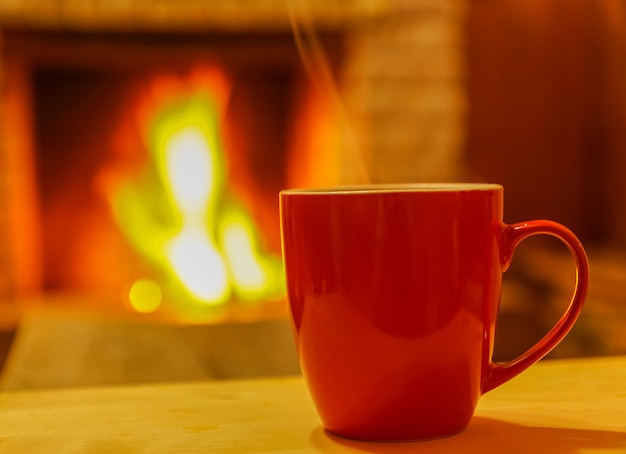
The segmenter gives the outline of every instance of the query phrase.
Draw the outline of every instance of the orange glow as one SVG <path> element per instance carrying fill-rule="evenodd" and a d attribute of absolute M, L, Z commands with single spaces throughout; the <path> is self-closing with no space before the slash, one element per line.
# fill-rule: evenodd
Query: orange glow
<path fill-rule="evenodd" d="M 335 110 L 335 102 L 327 96 L 321 96 L 319 92 L 314 88 L 310 90 L 301 89 L 299 103 L 299 121 L 294 124 L 294 134 L 288 170 L 288 187 L 308 187 L 331 186 L 342 182 L 340 159 L 341 153 L 341 135 L 338 127 L 339 123 Z"/>
<path fill-rule="evenodd" d="M 3 150 L 2 155 L 4 159 L 3 164 L 7 168 L 2 172 L 8 180 L 3 182 L 7 192 L 6 208 L 8 212 L 5 214 L 9 231 L 4 233 L 11 237 L 10 247 L 11 271 L 15 286 L 15 296 L 29 295 L 37 292 L 42 282 L 41 244 L 39 239 L 41 235 L 39 228 L 41 224 L 35 169 L 35 151 L 32 139 L 33 132 L 30 120 L 32 116 L 29 99 L 31 95 L 25 69 L 18 65 L 8 65 L 3 70 L 3 99 L 1 115 L 6 122 L 0 128 L 0 146 Z"/>

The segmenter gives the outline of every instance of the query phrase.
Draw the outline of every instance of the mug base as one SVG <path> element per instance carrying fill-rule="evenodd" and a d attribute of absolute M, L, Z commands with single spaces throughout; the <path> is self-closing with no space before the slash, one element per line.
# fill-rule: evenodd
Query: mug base
<path fill-rule="evenodd" d="M 381 443 L 396 443 L 423 442 L 446 438 L 454 436 L 464 432 L 467 426 L 465 426 L 460 429 L 456 429 L 451 431 L 438 434 L 426 434 L 410 436 L 404 434 L 400 436 L 373 436 L 362 434 L 345 433 L 340 431 L 333 430 L 325 427 L 324 429 L 325 433 L 331 437 L 358 442 Z"/>

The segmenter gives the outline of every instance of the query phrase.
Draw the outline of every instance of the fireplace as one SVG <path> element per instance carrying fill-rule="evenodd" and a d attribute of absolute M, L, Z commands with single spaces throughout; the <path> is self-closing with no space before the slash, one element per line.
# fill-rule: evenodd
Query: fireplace
<path fill-rule="evenodd" d="M 315 183 L 316 175 L 298 173 L 298 159 L 306 159 L 309 138 L 324 134 L 324 124 L 333 117 L 319 117 L 327 101 L 315 95 L 299 61 L 297 50 L 289 33 L 172 36 L 155 34 L 117 34 L 7 31 L 5 35 L 6 77 L 9 90 L 8 131 L 22 147 L 23 174 L 19 179 L 29 197 L 20 197 L 22 219 L 16 219 L 16 232 L 31 232 L 15 253 L 27 273 L 14 275 L 16 292 L 87 292 L 109 297 L 111 302 L 121 299 L 139 311 L 153 311 L 162 299 L 176 314 L 205 318 L 236 300 L 248 305 L 282 298 L 277 193 L 282 187 Z M 265 289 L 221 282 L 212 291 L 206 284 L 212 276 L 218 280 L 237 275 L 236 266 L 248 268 L 238 274 L 265 273 Z M 206 239 L 173 238 L 161 240 L 150 236 L 175 235 L 158 229 L 193 231 L 193 217 L 219 217 L 221 224 L 202 218 Z M 207 194 L 199 213 L 187 213 L 181 208 L 183 192 L 202 197 L 202 181 L 217 183 Z M 156 302 L 136 303 L 127 296 L 151 290 L 162 294 Z M 167 130 L 176 127 L 203 131 L 205 137 L 164 137 L 186 133 Z M 207 156 L 193 156 L 194 140 L 206 140 Z M 338 49 L 332 59 L 340 58 L 341 36 L 328 34 L 331 49 Z M 177 150 L 157 150 L 166 146 L 186 148 L 177 153 L 190 162 L 168 162 Z M 178 141 L 178 145 L 158 145 L 158 140 Z M 205 268 L 206 279 L 199 279 L 197 268 Z M 212 254 L 219 263 L 201 263 Z M 164 250 L 169 240 L 171 250 L 169 261 Z M 236 252 L 227 255 L 229 240 Z M 159 173 L 160 165 L 171 166 Z M 323 181 L 332 170 L 318 178 Z"/>
<path fill-rule="evenodd" d="M 0 8 L 2 31 L 1 155 L 5 165 L 0 181 L 3 238 L 7 239 L 0 247 L 0 265 L 3 269 L 0 293 L 12 301 L 26 301 L 43 294 L 45 301 L 71 299 L 103 308 L 191 322 L 284 313 L 281 285 L 277 192 L 284 187 L 325 185 L 368 181 L 377 182 L 446 179 L 457 172 L 461 159 L 463 100 L 460 69 L 462 2 L 411 7 L 380 2 L 350 2 L 342 7 L 304 3 L 306 15 L 287 6 L 252 2 L 245 11 L 217 4 L 212 8 L 164 2 L 160 8 L 147 8 L 140 2 L 83 9 L 52 0 L 37 9 L 27 5 Z M 170 226 L 182 220 L 180 207 L 171 208 L 173 179 L 163 178 L 150 125 L 175 123 L 177 118 L 163 119 L 162 114 L 186 103 L 203 110 L 216 132 L 214 139 L 222 165 L 217 218 L 241 218 L 238 231 L 248 230 L 235 244 L 268 265 L 269 289 L 255 296 L 231 282 L 223 295 L 213 297 L 180 285 L 186 278 L 174 270 L 174 253 L 159 259 L 158 232 L 143 225 Z M 211 225 L 200 242 L 178 241 L 179 255 L 228 259 L 218 225 Z M 178 179 L 190 184 L 201 166 L 191 164 Z M 144 295 L 142 302 L 133 301 L 132 295 Z"/>

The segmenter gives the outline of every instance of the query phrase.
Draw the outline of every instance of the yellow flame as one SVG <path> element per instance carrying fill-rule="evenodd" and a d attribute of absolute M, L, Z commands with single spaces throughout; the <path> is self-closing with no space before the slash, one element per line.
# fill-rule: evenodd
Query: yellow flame
<path fill-rule="evenodd" d="M 165 255 L 175 275 L 194 299 L 209 304 L 221 304 L 231 295 L 224 261 L 205 231 L 191 227 L 187 227 L 165 245 Z"/>
<path fill-rule="evenodd" d="M 144 174 L 119 187 L 113 205 L 118 221 L 137 249 L 163 269 L 191 300 L 210 306 L 220 306 L 234 296 L 243 301 L 257 301 L 282 295 L 284 288 L 282 263 L 278 257 L 262 253 L 257 230 L 252 218 L 233 196 L 226 183 L 226 164 L 218 133 L 219 118 L 214 100 L 203 91 L 190 93 L 157 109 L 150 120 L 147 141 L 153 160 Z M 133 286 L 129 295 L 130 303 L 138 312 L 154 311 L 162 303 L 153 285 L 139 280 Z"/>
<path fill-rule="evenodd" d="M 165 164 L 165 183 L 172 197 L 181 219 L 181 229 L 166 243 L 164 251 L 174 274 L 195 299 L 210 304 L 219 304 L 229 298 L 230 290 L 224 261 L 210 235 L 209 215 L 210 201 L 215 198 L 217 189 L 213 183 L 215 170 L 212 157 L 213 151 L 207 137 L 197 125 L 191 124 L 164 137 L 163 156 Z"/>
<path fill-rule="evenodd" d="M 247 291 L 257 291 L 265 286 L 265 278 L 264 271 L 259 261 L 255 250 L 251 240 L 251 235 L 247 224 L 246 219 L 235 219 L 230 222 L 224 222 L 223 243 L 224 251 L 228 259 L 234 282 Z"/>
<path fill-rule="evenodd" d="M 234 286 L 240 298 L 247 300 L 252 300 L 279 293 L 282 283 L 281 277 L 275 272 L 281 269 L 275 258 L 262 255 L 255 240 L 255 229 L 251 220 L 242 210 L 232 209 L 224 213 L 220 227 L 221 246 L 227 261 Z"/>
<path fill-rule="evenodd" d="M 199 216 L 205 214 L 213 191 L 213 175 L 214 171 L 211 156 L 210 145 L 199 128 L 191 126 L 172 135 L 165 146 L 166 175 L 175 203 L 179 210 L 183 212 L 185 216 Z"/>

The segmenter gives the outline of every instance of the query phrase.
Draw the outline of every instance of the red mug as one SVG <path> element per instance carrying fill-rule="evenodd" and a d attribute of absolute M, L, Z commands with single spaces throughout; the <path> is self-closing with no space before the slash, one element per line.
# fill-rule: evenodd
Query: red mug
<path fill-rule="evenodd" d="M 503 187 L 495 184 L 456 184 L 376 185 L 322 189 L 285 190 L 280 193 L 282 247 L 291 319 L 303 376 L 325 429 L 339 436 L 369 441 L 405 441 L 437 438 L 461 432 L 469 424 L 480 396 L 514 377 L 549 353 L 571 329 L 583 307 L 588 285 L 588 262 L 582 244 L 569 229 L 553 221 L 538 220 L 508 225 L 503 223 Z M 538 234 L 554 235 L 569 247 L 576 265 L 577 277 L 571 303 L 558 323 L 543 339 L 515 360 L 497 364 L 492 358 L 503 271 L 507 269 L 516 245 L 525 238 Z"/>

